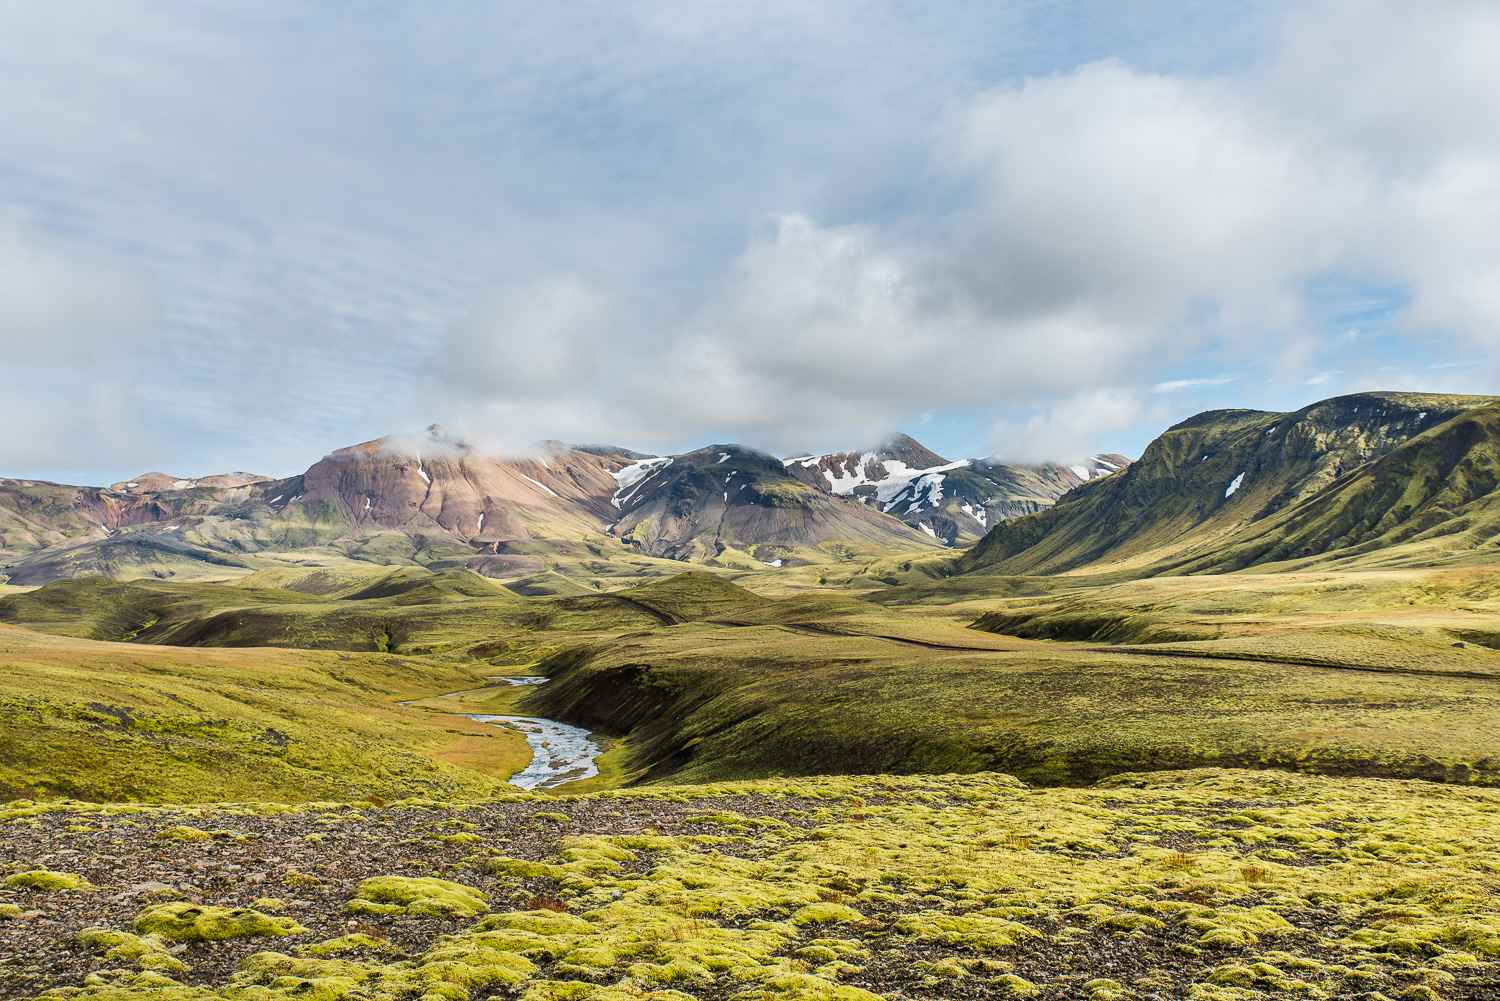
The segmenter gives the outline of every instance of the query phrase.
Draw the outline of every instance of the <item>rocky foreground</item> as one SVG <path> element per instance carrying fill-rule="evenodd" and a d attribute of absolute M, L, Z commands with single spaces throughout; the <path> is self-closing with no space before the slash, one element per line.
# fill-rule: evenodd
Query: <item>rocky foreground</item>
<path fill-rule="evenodd" d="M 172 807 L 14 802 L 0 808 L 0 994 L 7 998 L 198 999 L 611 999 L 1132 998 L 1496 998 L 1500 987 L 1500 792 L 1420 783 L 1205 770 L 1118 778 L 1100 788 L 1036 790 L 1000 775 L 782 780 L 553 799 L 520 795 L 498 801 Z"/>

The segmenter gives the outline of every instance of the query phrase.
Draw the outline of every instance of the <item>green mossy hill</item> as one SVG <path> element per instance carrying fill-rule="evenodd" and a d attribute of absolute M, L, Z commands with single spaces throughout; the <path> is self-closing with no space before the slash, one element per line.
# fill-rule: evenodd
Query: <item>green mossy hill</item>
<path fill-rule="evenodd" d="M 211 941 L 251 936 L 286 936 L 307 930 L 290 918 L 264 914 L 251 908 L 226 908 L 182 902 L 146 906 L 135 918 L 132 926 L 135 932 L 180 942 Z"/>
<path fill-rule="evenodd" d="M 1492 890 L 1500 862 L 1500 792 L 1425 784 L 1202 769 L 1165 775 L 1130 773 L 1093 788 L 1040 790 L 1003 775 L 839 777 L 669 788 L 553 801 L 547 806 L 570 817 L 570 834 L 536 831 L 485 805 L 425 803 L 422 812 L 507 838 L 532 860 L 490 855 L 450 864 L 444 892 L 506 901 L 491 914 L 363 914 L 363 931 L 348 933 L 341 902 L 378 880 L 360 856 L 340 857 L 300 912 L 318 930 L 254 925 L 267 941 L 193 939 L 202 912 L 213 910 L 213 930 L 239 926 L 244 908 L 205 908 L 181 902 L 146 909 L 129 932 L 95 925 L 80 930 L 60 975 L 38 979 L 36 962 L 0 967 L 0 987 L 45 1001 L 282 1001 L 422 998 L 461 1001 L 512 995 L 528 1001 L 748 999 L 866 1001 L 921 997 L 1138 999 L 1393 998 L 1463 1001 L 1489 997 L 1500 978 L 1500 907 Z M 284 813 L 259 820 L 294 863 L 304 854 L 290 835 L 306 818 Z M 377 812 L 344 816 L 388 851 L 404 832 L 382 828 Z M 143 919 L 148 912 L 172 915 L 161 922 L 185 943 L 176 958 Z M 72 836 L 33 806 L 49 847 Z"/>
<path fill-rule="evenodd" d="M 226 610 L 261 605 L 307 604 L 317 599 L 293 592 L 205 583 L 174 583 L 154 581 L 119 581 L 100 576 L 54 581 L 35 590 L 0 598 L 0 622 L 55 634 L 94 640 L 160 642 L 159 637 L 180 623 L 193 621 Z"/>
<path fill-rule="evenodd" d="M 617 598 L 648 608 L 673 623 L 720 616 L 753 613 L 771 604 L 771 600 L 716 576 L 702 572 L 688 572 L 675 577 L 630 588 L 614 593 Z"/>
<path fill-rule="evenodd" d="M 388 655 L 276 650 L 181 650 L 53 637 L 0 625 L 0 796 L 69 796 L 94 799 L 179 802 L 190 798 L 304 800 L 372 795 L 394 798 L 422 793 L 498 793 L 509 789 L 504 780 L 527 759 L 515 760 L 519 736 L 463 719 L 396 706 L 397 701 L 478 686 L 476 675 L 459 666 Z M 183 837 L 213 837 L 189 825 Z"/>
<path fill-rule="evenodd" d="M 514 597 L 507 589 L 469 570 L 454 568 L 432 573 L 421 571 L 408 571 L 340 597 L 350 601 L 387 599 L 399 604 L 409 604 L 468 598 L 493 598 Z"/>
<path fill-rule="evenodd" d="M 137 530 L 114 535 L 106 539 L 53 547 L 30 558 L 22 565 L 7 569 L 5 573 L 10 583 L 20 586 L 36 586 L 57 580 L 93 576 L 128 579 L 180 577 L 186 581 L 205 576 L 222 577 L 246 571 L 251 565 L 243 558 L 196 545 L 174 534 L 151 530 Z"/>
<path fill-rule="evenodd" d="M 1475 426 L 1492 422 L 1474 411 L 1497 404 L 1494 398 L 1372 392 L 1327 400 L 1293 413 L 1214 411 L 1176 425 L 1150 444 L 1141 458 L 1119 474 L 1087 483 L 1064 496 L 1052 510 L 999 524 L 958 563 L 962 573 L 1051 574 L 1085 567 L 1135 573 L 1228 570 L 1298 555 L 1316 555 L 1365 541 L 1363 533 L 1394 528 L 1425 502 L 1435 512 L 1471 493 L 1483 476 L 1460 473 L 1461 484 L 1420 486 L 1423 477 L 1435 473 L 1446 479 L 1468 459 L 1486 466 L 1495 448 Z M 1381 486 L 1355 492 L 1365 501 L 1352 513 L 1340 514 L 1333 499 L 1319 507 L 1315 498 L 1350 485 L 1347 478 L 1409 442 L 1414 445 L 1375 476 Z M 1237 544 L 1246 535 L 1263 536 L 1258 543 Z M 1422 443 L 1452 438 L 1433 450 Z M 1435 522 L 1418 519 L 1426 529 Z"/>
<path fill-rule="evenodd" d="M 516 594 L 528 597 L 577 596 L 597 593 L 599 589 L 589 587 L 554 571 L 547 571 L 507 581 L 506 588 Z"/>
<path fill-rule="evenodd" d="M 82 638 L 180 646 L 241 647 L 264 646 L 421 654 L 460 654 L 471 648 L 495 646 L 496 637 L 511 637 L 506 646 L 523 649 L 532 644 L 555 650 L 538 632 L 563 634 L 648 627 L 661 624 L 661 612 L 600 594 L 529 601 L 465 570 L 404 569 L 347 587 L 347 598 L 263 587 L 198 583 L 122 582 L 99 578 L 62 581 L 0 599 L 0 622 L 46 632 Z"/>

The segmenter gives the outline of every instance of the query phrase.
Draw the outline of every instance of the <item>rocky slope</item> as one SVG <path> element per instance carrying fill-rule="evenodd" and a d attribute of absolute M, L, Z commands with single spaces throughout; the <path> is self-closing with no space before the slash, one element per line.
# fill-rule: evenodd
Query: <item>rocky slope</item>
<path fill-rule="evenodd" d="M 1495 398 L 1369 392 L 1321 401 L 1295 412 L 1215 411 L 1201 414 L 1169 429 L 1123 472 L 1072 492 L 1051 510 L 999 525 L 960 561 L 961 571 L 1014 574 L 1056 573 L 1081 568 L 1139 573 L 1228 571 L 1270 562 L 1352 555 L 1414 540 L 1449 537 L 1450 548 L 1485 542 L 1477 523 L 1488 518 L 1500 446 L 1500 401 Z"/>

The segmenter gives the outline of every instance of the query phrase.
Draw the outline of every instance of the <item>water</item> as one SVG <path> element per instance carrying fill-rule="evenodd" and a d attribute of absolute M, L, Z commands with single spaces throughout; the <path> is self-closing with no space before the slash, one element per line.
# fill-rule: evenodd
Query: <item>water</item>
<path fill-rule="evenodd" d="M 524 789 L 549 788 L 566 782 L 592 777 L 599 773 L 594 758 L 603 751 L 591 738 L 587 730 L 544 718 L 493 714 L 456 714 L 476 721 L 504 727 L 521 733 L 533 752 L 532 760 L 525 769 L 511 777 L 510 783 Z M 507 682 L 512 685 L 537 685 L 549 681 L 546 676 L 487 676 L 486 680 Z M 463 691 L 448 694 L 458 695 Z"/>
<path fill-rule="evenodd" d="M 504 727 L 521 733 L 533 752 L 533 758 L 525 769 L 511 777 L 510 783 L 524 789 L 549 788 L 566 782 L 593 777 L 599 773 L 594 758 L 603 751 L 591 738 L 589 730 L 542 718 L 507 715 L 473 714 L 458 714 L 477 721 Z"/>

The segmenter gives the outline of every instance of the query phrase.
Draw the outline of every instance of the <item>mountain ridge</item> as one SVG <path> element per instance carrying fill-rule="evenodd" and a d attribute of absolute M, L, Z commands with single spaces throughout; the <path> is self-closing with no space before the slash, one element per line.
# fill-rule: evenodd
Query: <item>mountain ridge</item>
<path fill-rule="evenodd" d="M 621 559 L 633 552 L 654 559 L 716 563 L 750 569 L 953 546 L 975 540 L 994 520 L 1045 508 L 1097 467 L 1015 466 L 977 458 L 952 464 L 902 433 L 881 442 L 870 470 L 878 482 L 906 477 L 905 504 L 880 508 L 810 467 L 743 445 L 712 445 L 674 456 L 656 456 L 612 445 L 540 441 L 529 456 L 491 457 L 434 424 L 420 433 L 392 435 L 333 450 L 298 475 L 276 478 L 243 472 L 183 478 L 155 471 L 104 487 L 81 487 L 36 480 L 0 478 L 0 575 L 18 586 L 89 574 L 185 579 L 258 569 L 266 556 L 333 546 L 339 557 L 391 565 L 470 566 L 501 580 L 556 571 L 555 557 Z M 551 576 L 520 587 L 561 587 Z M 827 464 L 849 452 L 809 458 Z"/>

